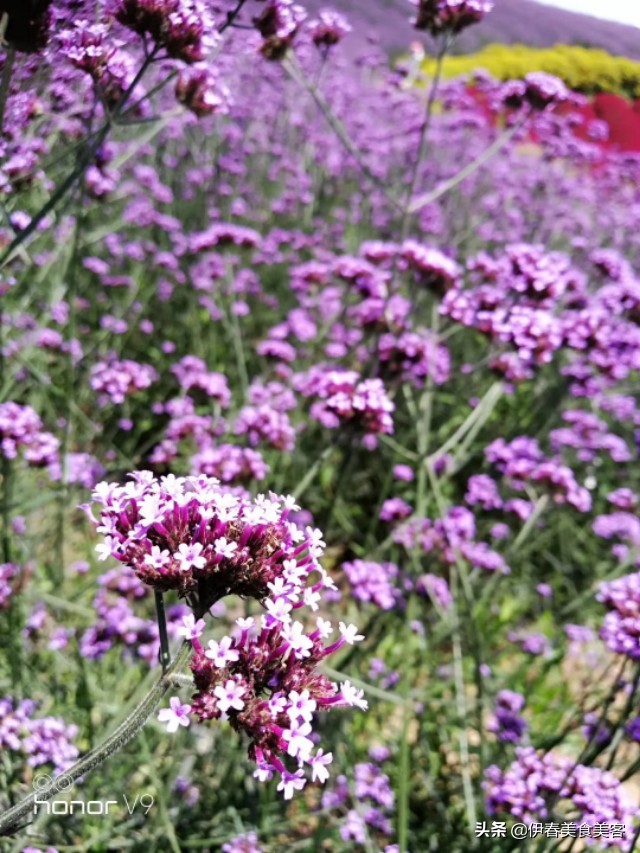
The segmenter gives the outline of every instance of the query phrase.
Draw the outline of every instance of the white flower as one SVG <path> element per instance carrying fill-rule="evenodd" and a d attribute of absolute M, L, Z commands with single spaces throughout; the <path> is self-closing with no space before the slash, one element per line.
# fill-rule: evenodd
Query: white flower
<path fill-rule="evenodd" d="M 145 527 L 150 527 L 161 519 L 162 514 L 160 508 L 160 498 L 158 495 L 150 494 L 143 499 L 139 507 L 139 515 L 140 521 Z"/>
<path fill-rule="evenodd" d="M 296 602 L 299 597 L 295 590 L 295 588 L 282 577 L 277 577 L 274 581 L 267 584 L 271 595 L 274 599 L 285 598 L 292 602 Z"/>
<path fill-rule="evenodd" d="M 303 599 L 304 604 L 308 607 L 314 612 L 319 609 L 319 602 L 321 601 L 321 597 L 320 593 L 310 588 L 306 588 L 304 592 Z"/>
<path fill-rule="evenodd" d="M 214 540 L 214 547 L 216 554 L 226 559 L 231 559 L 238 548 L 238 544 L 235 542 L 230 542 L 224 537 Z"/>
<path fill-rule="evenodd" d="M 293 622 L 292 624 L 283 626 L 282 632 L 285 638 L 294 652 L 295 656 L 299 659 L 309 657 L 311 649 L 313 648 L 313 641 L 305 634 L 303 625 L 299 622 Z"/>
<path fill-rule="evenodd" d="M 321 556 L 326 545 L 324 541 L 322 532 L 318 529 L 308 527 L 305 529 L 309 542 L 309 553 L 314 557 Z"/>
<path fill-rule="evenodd" d="M 357 707 L 363 710 L 368 710 L 368 702 L 364 698 L 364 691 L 356 689 L 348 680 L 340 685 L 340 692 L 343 700 L 347 705 Z"/>
<path fill-rule="evenodd" d="M 274 696 L 269 699 L 268 704 L 269 710 L 271 715 L 274 719 L 281 714 L 284 713 L 287 707 L 287 701 L 285 697 L 281 695 Z"/>
<path fill-rule="evenodd" d="M 106 536 L 104 542 L 96 545 L 95 550 L 97 552 L 99 561 L 103 561 L 107 559 L 111 556 L 112 552 L 113 540 L 111 536 Z"/>
<path fill-rule="evenodd" d="M 325 570 L 318 567 L 315 568 L 320 571 L 322 578 L 321 582 L 324 589 L 328 589 L 334 591 L 338 589 L 334 581 Z"/>
<path fill-rule="evenodd" d="M 296 757 L 301 761 L 306 761 L 310 755 L 313 748 L 313 743 L 308 737 L 312 729 L 309 723 L 305 722 L 301 724 L 293 723 L 290 730 L 284 730 L 281 737 L 288 743 L 287 752 L 292 757 Z"/>
<path fill-rule="evenodd" d="M 285 770 L 281 776 L 281 780 L 277 788 L 278 791 L 283 791 L 285 801 L 291 799 L 295 790 L 302 790 L 306 783 L 303 770 L 298 770 L 293 774 L 292 774 Z"/>
<path fill-rule="evenodd" d="M 270 599 L 266 599 L 264 603 L 269 615 L 276 621 L 285 624 L 289 623 L 291 621 L 290 612 L 292 608 L 292 605 L 284 599 L 278 599 L 274 601 Z"/>
<path fill-rule="evenodd" d="M 328 638 L 333 632 L 333 626 L 331 622 L 322 618 L 323 617 L 318 617 L 316 621 L 317 628 L 319 632 L 322 639 Z"/>
<path fill-rule="evenodd" d="M 223 637 L 219 643 L 212 639 L 208 645 L 208 649 L 205 653 L 205 656 L 213 661 L 214 665 L 218 668 L 223 668 L 229 663 L 238 661 L 239 657 L 239 652 L 231 648 L 233 640 L 229 637 Z"/>
<path fill-rule="evenodd" d="M 246 692 L 246 688 L 241 684 L 232 679 L 228 679 L 225 683 L 224 687 L 221 685 L 216 686 L 214 690 L 214 695 L 217 699 L 217 707 L 225 716 L 229 708 L 239 711 L 244 708 L 244 702 L 241 698 Z"/>
<path fill-rule="evenodd" d="M 203 546 L 201 543 L 197 542 L 191 545 L 184 543 L 180 544 L 178 548 L 178 552 L 175 556 L 180 564 L 180 570 L 186 572 L 193 568 L 197 569 L 202 569 L 206 564 L 206 559 L 202 556 Z"/>
<path fill-rule="evenodd" d="M 152 547 L 150 554 L 147 554 L 144 559 L 145 564 L 155 569 L 160 569 L 168 563 L 170 559 L 170 553 L 166 550 L 161 550 L 159 546 L 156 545 Z"/>
<path fill-rule="evenodd" d="M 285 579 L 297 586 L 299 586 L 302 578 L 308 574 L 308 566 L 301 566 L 295 559 L 283 560 L 283 575 Z"/>
<path fill-rule="evenodd" d="M 163 489 L 166 493 L 172 497 L 176 497 L 184 493 L 184 488 L 185 478 L 179 478 L 172 474 L 161 476 L 160 482 Z"/>
<path fill-rule="evenodd" d="M 261 763 L 253 773 L 253 777 L 258 779 L 258 781 L 263 782 L 269 781 L 272 779 L 274 770 L 273 766 L 267 763 Z"/>
<path fill-rule="evenodd" d="M 339 622 L 339 630 L 341 635 L 345 642 L 351 645 L 357 642 L 364 640 L 364 635 L 357 634 L 358 628 L 352 624 L 346 626 L 344 622 Z"/>
<path fill-rule="evenodd" d="M 193 614 L 187 614 L 182 621 L 182 626 L 177 629 L 177 635 L 192 640 L 201 636 L 206 626 L 205 620 L 199 619 L 197 623 Z"/>
<path fill-rule="evenodd" d="M 316 701 L 311 698 L 308 690 L 304 690 L 300 693 L 294 690 L 289 693 L 288 698 L 290 705 L 286 711 L 293 723 L 299 716 L 306 722 L 310 721 L 316 709 L 317 705 Z"/>
<path fill-rule="evenodd" d="M 170 707 L 161 709 L 158 714 L 158 720 L 167 724 L 167 732 L 172 733 L 176 732 L 180 726 L 188 727 L 190 722 L 188 715 L 191 711 L 191 707 L 188 703 L 183 705 L 178 697 L 172 697 L 170 700 Z"/>
<path fill-rule="evenodd" d="M 282 499 L 283 507 L 291 511 L 300 511 L 300 506 L 296 502 L 296 498 L 291 495 L 285 495 Z"/>
<path fill-rule="evenodd" d="M 312 781 L 316 782 L 316 780 L 322 784 L 329 778 L 329 771 L 325 768 L 334 761 L 332 753 L 323 754 L 323 750 L 319 749 L 315 755 L 311 757 L 308 763 L 311 765 L 312 771 Z"/>

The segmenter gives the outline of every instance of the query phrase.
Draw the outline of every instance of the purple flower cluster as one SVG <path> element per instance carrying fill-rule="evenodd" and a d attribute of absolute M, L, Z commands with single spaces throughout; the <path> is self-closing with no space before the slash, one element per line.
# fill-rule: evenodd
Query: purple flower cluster
<path fill-rule="evenodd" d="M 296 35 L 307 16 L 303 7 L 291 0 L 268 0 L 264 9 L 258 17 L 254 18 L 254 24 L 263 39 L 260 50 L 264 57 L 271 60 L 278 60 L 283 57 L 293 42 Z"/>
<path fill-rule="evenodd" d="M 164 52 L 167 57 L 189 64 L 203 60 L 215 43 L 214 33 L 215 29 L 208 4 L 200 0 L 114 0 L 113 11 L 116 20 L 125 27 L 138 35 L 144 41 L 148 48 L 153 47 Z"/>
<path fill-rule="evenodd" d="M 625 730 L 629 738 L 640 743 L 640 716 L 636 716 L 626 725 Z"/>
<path fill-rule="evenodd" d="M 121 405 L 126 398 L 150 387 L 158 378 L 158 374 L 153 367 L 130 360 L 118 360 L 115 356 L 111 356 L 108 360 L 96 362 L 92 367 L 89 382 L 92 389 L 98 393 L 98 404 L 104 408 L 110 403 L 114 405 Z"/>
<path fill-rule="evenodd" d="M 593 530 L 596 535 L 604 539 L 621 538 L 625 544 L 617 543 L 612 547 L 612 553 L 620 562 L 633 561 L 636 565 L 640 564 L 640 520 L 634 512 L 619 511 L 609 514 L 599 515 L 594 519 Z"/>
<path fill-rule="evenodd" d="M 555 76 L 544 72 L 530 72 L 521 80 L 508 81 L 503 90 L 504 103 L 509 107 L 519 109 L 526 103 L 535 110 L 543 110 L 551 106 L 562 103 L 568 100 L 571 94 L 561 79 Z"/>
<path fill-rule="evenodd" d="M 229 90 L 216 73 L 209 67 L 196 65 L 182 71 L 178 78 L 175 89 L 176 99 L 200 118 L 211 115 L 225 114 L 229 111 L 231 96 Z"/>
<path fill-rule="evenodd" d="M 394 497 L 385 500 L 382 505 L 379 513 L 379 517 L 382 521 L 391 522 L 404 519 L 412 514 L 412 507 L 405 501 L 398 497 Z"/>
<path fill-rule="evenodd" d="M 353 787 L 345 775 L 341 775 L 337 777 L 332 788 L 323 794 L 322 805 L 324 809 L 339 810 L 342 815 L 340 834 L 343 841 L 364 845 L 372 832 L 386 838 L 393 836 L 393 827 L 391 819 L 395 805 L 395 799 L 389 778 L 379 766 L 389 757 L 389 750 L 384 747 L 371 747 L 370 754 L 372 761 L 357 763 L 354 767 Z M 382 848 L 390 853 L 393 848 L 390 844 Z"/>
<path fill-rule="evenodd" d="M 639 500 L 638 495 L 634 493 L 631 489 L 625 487 L 617 489 L 607 495 L 607 500 L 617 508 L 623 510 L 632 510 L 638 506 Z"/>
<path fill-rule="evenodd" d="M 0 565 L 0 610 L 5 609 L 19 582 L 22 572 L 21 566 L 10 563 L 4 563 Z"/>
<path fill-rule="evenodd" d="M 415 589 L 417 593 L 431 599 L 441 608 L 445 610 L 451 606 L 453 602 L 453 598 L 448 584 L 445 578 L 431 573 L 426 573 L 418 578 L 415 584 Z"/>
<path fill-rule="evenodd" d="M 528 483 L 539 485 L 547 490 L 556 504 L 568 504 L 581 512 L 587 512 L 591 507 L 591 497 L 587 489 L 577 483 L 573 470 L 556 458 L 545 456 L 535 439 L 522 436 L 508 442 L 501 438 L 495 440 L 485 450 L 486 459 L 497 468 L 513 489 L 523 491 Z"/>
<path fill-rule="evenodd" d="M 634 660 L 640 660 L 640 572 L 621 577 L 617 580 L 601 583 L 596 598 L 607 606 L 609 610 L 604 619 L 600 632 L 600 637 L 612 652 L 628 656 Z"/>
<path fill-rule="evenodd" d="M 525 699 L 523 695 L 510 690 L 502 690 L 497 694 L 494 714 L 487 726 L 487 730 L 497 735 L 499 741 L 507 743 L 520 743 L 527 728 L 527 722 L 519 715 L 525 704 Z"/>
<path fill-rule="evenodd" d="M 92 22 L 81 18 L 73 20 L 72 25 L 62 31 L 58 37 L 60 54 L 76 69 L 89 78 L 100 94 L 102 101 L 112 110 L 122 103 L 125 95 L 135 78 L 135 63 L 132 56 L 124 51 L 119 40 L 114 39 L 107 24 L 102 22 Z"/>
<path fill-rule="evenodd" d="M 607 721 L 602 719 L 602 714 L 596 711 L 585 713 L 581 730 L 588 743 L 592 743 L 597 746 L 602 746 L 609 743 L 611 739 L 612 733 Z"/>
<path fill-rule="evenodd" d="M 397 685 L 400 679 L 400 675 L 398 671 L 389 668 L 383 660 L 379 658 L 371 658 L 369 662 L 369 678 L 375 682 L 384 690 L 391 690 Z"/>
<path fill-rule="evenodd" d="M 446 567 L 453 565 L 460 559 L 466 560 L 471 565 L 487 571 L 509 574 L 510 569 L 500 554 L 491 549 L 485 542 L 476 541 L 476 524 L 474 516 L 466 507 L 453 506 L 443 518 L 434 521 L 428 518 L 412 518 L 393 532 L 394 541 L 409 550 L 419 548 L 429 554 L 431 560 L 436 560 Z"/>
<path fill-rule="evenodd" d="M 477 474 L 470 477 L 467 483 L 467 491 L 464 498 L 466 504 L 473 506 L 479 505 L 485 510 L 494 510 L 503 508 L 503 501 L 499 493 L 497 484 L 494 479 L 487 475 L 481 474 Z"/>
<path fill-rule="evenodd" d="M 97 581 L 100 588 L 92 601 L 96 614 L 96 620 L 81 636 L 79 645 L 82 655 L 89 660 L 101 659 L 113 647 L 121 647 L 124 654 L 140 658 L 152 665 L 157 662 L 160 645 L 157 622 L 152 619 L 146 619 L 136 614 L 134 606 L 148 596 L 148 589 L 131 570 L 116 569 L 100 576 Z M 179 629 L 188 610 L 184 604 L 167 607 L 167 628 L 170 638 L 175 639 L 180 636 Z"/>
<path fill-rule="evenodd" d="M 170 732 L 189 724 L 189 713 L 201 720 L 228 720 L 235 729 L 250 735 L 249 755 L 259 765 L 255 775 L 264 782 L 279 773 L 279 787 L 287 800 L 305 785 L 304 765 L 310 766 L 313 780 L 325 781 L 332 755 L 313 751 L 312 720 L 315 711 L 340 706 L 367 707 L 362 694 L 348 682 L 338 686 L 316 671 L 318 663 L 347 643 L 352 644 L 363 639 L 354 625 L 340 624 L 340 637 L 326 646 L 323 641 L 335 631 L 329 621 L 317 616 L 315 629 L 307 633 L 303 624 L 291 617 L 303 605 L 317 611 L 323 590 L 335 586 L 318 562 L 324 546 L 320 532 L 312 528 L 302 529 L 287 517 L 298 508 L 292 499 L 275 495 L 241 498 L 221 488 L 218 480 L 204 476 L 179 478 L 171 475 L 157 479 L 149 472 L 136 472 L 125 486 L 103 483 L 94 489 L 93 500 L 100 508 L 100 519 L 93 519 L 90 506 L 85 507 L 105 541 L 97 547 L 102 559 L 111 556 L 135 571 L 130 577 L 111 572 L 102 579 L 102 632 L 92 631 L 87 643 L 99 653 L 113 644 L 114 625 L 125 642 L 139 641 L 145 622 L 136 620 L 125 601 L 141 597 L 147 585 L 160 590 L 177 590 L 193 609 L 176 632 L 192 641 L 194 652 L 191 664 L 196 690 L 190 704 L 182 704 L 176 696 L 159 716 Z M 236 634 L 210 641 L 206 650 L 199 640 L 206 623 L 200 618 L 221 598 L 230 594 L 258 599 L 267 611 L 259 626 L 254 619 L 239 619 Z M 114 617 L 108 595 L 111 588 L 121 593 Z M 287 757 L 297 761 L 297 769 L 287 769 Z"/>
<path fill-rule="evenodd" d="M 269 781 L 276 773 L 281 777 L 278 787 L 286 800 L 306 785 L 305 766 L 310 769 L 312 781 L 326 782 L 333 756 L 319 749 L 314 752 L 312 724 L 315 711 L 352 706 L 367 710 L 363 694 L 347 681 L 339 686 L 315 670 L 319 663 L 346 643 L 352 644 L 362 639 L 354 625 L 340 624 L 340 638 L 326 647 L 323 642 L 334 630 L 330 622 L 318 617 L 315 629 L 307 634 L 302 623 L 292 620 L 290 611 L 301 604 L 293 582 L 282 596 L 267 601 L 268 615 L 262 618 L 262 628 L 251 618 L 238 620 L 238 631 L 217 641 L 211 639 L 206 650 L 197 638 L 201 629 L 189 622 L 194 651 L 191 664 L 196 690 L 189 705 L 174 709 L 184 721 L 189 712 L 201 720 L 227 720 L 235 730 L 246 733 L 250 739 L 249 757 L 258 764 L 254 776 L 260 781 Z M 289 758 L 295 760 L 295 769 L 288 769 Z"/>
<path fill-rule="evenodd" d="M 222 444 L 215 446 L 206 446 L 191 458 L 191 470 L 194 475 L 202 474 L 219 480 L 224 483 L 258 481 L 264 479 L 269 471 L 269 467 L 259 452 L 250 448 L 242 448 L 226 444 Z"/>
<path fill-rule="evenodd" d="M 325 51 L 339 42 L 347 35 L 351 32 L 351 27 L 346 19 L 338 12 L 334 10 L 322 10 L 319 14 L 318 18 L 309 22 L 308 27 L 310 36 L 314 44 Z"/>
<path fill-rule="evenodd" d="M 552 647 L 550 642 L 546 635 L 537 632 L 523 631 L 509 631 L 506 638 L 511 642 L 517 644 L 524 653 L 534 656 L 550 657 L 552 651 Z"/>
<path fill-rule="evenodd" d="M 64 477 L 69 484 L 76 484 L 85 489 L 91 489 L 101 480 L 105 473 L 105 468 L 96 457 L 89 453 L 73 452 L 66 455 L 64 461 L 58 459 L 48 467 L 49 475 L 53 481 L 63 480 L 63 464 L 64 466 Z"/>
<path fill-rule="evenodd" d="M 415 332 L 408 331 L 396 336 L 390 333 L 380 336 L 378 357 L 385 375 L 391 378 L 399 377 L 403 382 L 410 382 L 420 388 L 428 377 L 437 385 L 444 384 L 450 377 L 450 358 L 449 351 L 429 331 Z"/>
<path fill-rule="evenodd" d="M 577 409 L 563 412 L 562 418 L 569 426 L 553 430 L 549 434 L 552 448 L 557 452 L 564 447 L 575 449 L 577 457 L 582 461 L 592 461 L 603 454 L 607 454 L 616 462 L 626 462 L 632 460 L 632 454 L 623 438 L 609 432 L 607 424 L 591 412 Z"/>
<path fill-rule="evenodd" d="M 401 593 L 396 584 L 399 572 L 395 564 L 388 562 L 384 563 L 362 560 L 355 560 L 343 564 L 342 567 L 351 588 L 351 593 L 356 600 L 374 604 L 382 610 L 391 610 L 397 605 L 401 597 Z"/>
<path fill-rule="evenodd" d="M 305 376 L 298 377 L 297 389 L 304 397 L 319 398 L 310 408 L 310 416 L 320 422 L 324 427 L 332 429 L 347 425 L 365 434 L 364 443 L 370 449 L 376 448 L 376 435 L 393 433 L 393 423 L 391 415 L 395 408 L 380 379 L 361 379 L 357 372 L 325 366 L 313 367 Z"/>
<path fill-rule="evenodd" d="M 229 407 L 231 396 L 226 377 L 222 374 L 208 371 L 203 360 L 191 355 L 184 357 L 174 364 L 171 369 L 184 392 L 199 391 L 207 397 L 216 400 L 223 407 Z"/>
<path fill-rule="evenodd" d="M 541 246 L 522 244 L 507 245 L 502 254 L 494 257 L 484 252 L 469 261 L 468 265 L 473 282 L 472 288 L 455 288 L 448 291 L 442 303 L 441 312 L 456 322 L 479 331 L 503 350 L 494 356 L 491 363 L 495 370 L 515 383 L 532 377 L 536 369 L 549 362 L 564 343 L 563 324 L 557 314 L 561 298 L 583 288 L 583 279 L 571 266 L 567 257 L 559 253 L 546 253 Z"/>
<path fill-rule="evenodd" d="M 295 430 L 288 415 L 281 407 L 268 402 L 264 402 L 258 405 L 251 405 L 245 406 L 239 411 L 234 423 L 234 434 L 240 436 L 244 435 L 249 444 L 254 447 L 263 442 L 279 450 L 293 450 L 296 439 Z"/>
<path fill-rule="evenodd" d="M 196 413 L 196 405 L 190 397 L 172 399 L 165 404 L 155 402 L 152 407 L 153 413 L 157 415 L 168 415 L 169 419 L 164 429 L 163 437 L 154 448 L 150 457 L 150 462 L 155 465 L 168 464 L 177 458 L 180 448 L 180 443 L 188 439 L 192 439 L 198 447 L 207 448 L 211 446 L 213 440 L 223 432 L 225 427 L 223 421 L 210 415 L 200 415 Z"/>
<path fill-rule="evenodd" d="M 640 811 L 618 780 L 608 771 L 575 763 L 571 758 L 548 753 L 540 755 L 532 747 L 518 747 L 516 751 L 516 759 L 505 772 L 493 765 L 486 770 L 484 786 L 487 808 L 490 814 L 506 813 L 526 823 L 546 819 L 559 812 L 578 814 L 577 822 L 592 826 L 598 823 L 613 823 L 625 825 L 625 838 L 602 838 L 603 845 L 627 849 L 633 837 L 635 821 L 640 815 Z M 550 802 L 556 803 L 551 813 Z"/>
<path fill-rule="evenodd" d="M 21 450 L 24 458 L 29 464 L 38 467 L 58 464 L 58 457 L 59 441 L 50 433 L 44 430 L 41 419 L 31 407 L 13 402 L 0 403 L 0 448 L 3 456 L 8 459 L 15 459 Z"/>
<path fill-rule="evenodd" d="M 426 246 L 413 239 L 407 239 L 399 249 L 398 256 L 402 266 L 411 271 L 417 284 L 441 296 L 460 284 L 461 269 L 457 263 L 437 249 Z"/>
<path fill-rule="evenodd" d="M 19 752 L 28 767 L 32 768 L 49 765 L 59 772 L 63 772 L 78 758 L 78 751 L 72 742 L 78 732 L 78 728 L 54 717 L 33 718 L 37 705 L 29 700 L 18 701 L 10 697 L 0 698 L 0 747 L 9 754 Z"/>
<path fill-rule="evenodd" d="M 232 594 L 264 601 L 276 590 L 296 589 L 301 596 L 303 580 L 316 572 L 319 578 L 304 596 L 311 601 L 320 588 L 333 585 L 318 561 L 324 543 L 319 530 L 308 528 L 303 531 L 288 519 L 289 513 L 297 508 L 293 499 L 272 494 L 251 499 L 238 497 L 221 488 L 218 480 L 203 475 L 180 478 L 170 475 L 156 479 L 150 471 L 131 474 L 132 481 L 123 486 L 101 482 L 93 492 L 93 502 L 100 507 L 99 519 L 92 518 L 105 542 L 97 546 L 101 559 L 111 557 L 132 568 L 144 583 L 160 590 L 177 590 L 200 616 L 222 597 Z"/>
<path fill-rule="evenodd" d="M 258 836 L 255 832 L 251 831 L 237 836 L 222 845 L 222 853 L 262 853 L 262 849 L 258 842 Z"/>

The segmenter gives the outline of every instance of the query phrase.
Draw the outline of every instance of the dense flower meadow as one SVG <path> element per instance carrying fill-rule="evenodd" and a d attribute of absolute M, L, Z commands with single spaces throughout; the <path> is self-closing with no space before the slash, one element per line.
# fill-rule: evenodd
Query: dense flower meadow
<path fill-rule="evenodd" d="M 488 75 L 442 80 L 443 60 L 458 35 L 492 12 L 490 0 L 416 0 L 406 6 L 417 33 L 435 38 L 434 76 L 425 76 L 421 49 L 395 68 L 374 45 L 356 60 L 343 50 L 352 26 L 332 9 L 314 16 L 290 0 L 32 0 L 24 4 L 0 0 L 3 42 L 0 74 L 0 849 L 10 851 L 381 851 L 634 850 L 640 837 L 640 399 L 640 231 L 640 156 L 605 144 L 609 130 L 561 80 L 539 70 L 505 82 Z M 526 841 L 511 837 L 513 824 L 525 826 Z"/>

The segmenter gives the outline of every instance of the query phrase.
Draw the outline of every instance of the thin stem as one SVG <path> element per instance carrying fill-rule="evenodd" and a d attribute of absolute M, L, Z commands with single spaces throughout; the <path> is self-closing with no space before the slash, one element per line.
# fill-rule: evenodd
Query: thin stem
<path fill-rule="evenodd" d="M 335 442 L 330 442 L 316 459 L 303 478 L 292 492 L 293 496 L 297 499 L 301 497 L 312 482 L 321 466 L 327 459 L 336 446 Z"/>
<path fill-rule="evenodd" d="M 635 705 L 637 700 L 638 690 L 640 686 L 640 666 L 637 666 L 635 676 L 624 708 L 610 734 L 611 752 L 606 765 L 605 769 L 610 771 L 614 765 L 620 745 L 622 737 L 622 727 L 624 723 L 628 721 L 631 712 Z"/>
<path fill-rule="evenodd" d="M 449 37 L 445 36 L 437 52 L 435 71 L 430 85 L 425 109 L 425 113 L 420 132 L 416 158 L 414 162 L 411 177 L 407 191 L 404 212 L 400 231 L 402 240 L 405 237 L 409 221 L 409 217 L 412 212 L 411 207 L 411 202 L 424 158 L 428 141 L 428 133 L 431 123 L 432 116 L 442 74 L 444 59 L 450 45 Z"/>
<path fill-rule="evenodd" d="M 536 502 L 532 512 L 520 531 L 508 552 L 508 557 L 517 552 L 519 548 L 528 537 L 547 507 L 550 500 L 548 495 L 542 495 Z"/>
<path fill-rule="evenodd" d="M 430 457 L 433 463 L 458 445 L 477 423 L 482 427 L 491 416 L 497 403 L 503 395 L 504 386 L 501 380 L 492 384 L 481 400 L 464 421 L 454 432 Z"/>
<path fill-rule="evenodd" d="M 28 225 L 20 231 L 7 247 L 0 257 L 0 269 L 12 258 L 17 249 L 34 233 L 46 216 L 56 208 L 58 204 L 76 184 L 77 180 L 81 177 L 108 136 L 113 126 L 123 111 L 134 90 L 155 58 L 153 53 L 146 57 L 134 78 L 113 113 L 108 114 L 106 122 L 97 133 L 93 144 L 88 144 L 80 150 L 76 166 L 73 170 L 60 184 L 49 199 L 31 219 Z"/>
<path fill-rule="evenodd" d="M 37 813 L 38 804 L 49 800 L 56 794 L 67 790 L 73 782 L 104 763 L 106 759 L 124 747 L 141 730 L 164 696 L 174 685 L 173 677 L 187 661 L 191 652 L 191 642 L 185 641 L 165 672 L 138 705 L 102 744 L 89 752 L 64 773 L 59 775 L 45 787 L 32 793 L 0 816 L 0 836 L 5 836 L 13 833 L 29 815 Z"/>
<path fill-rule="evenodd" d="M 11 79 L 15 56 L 15 50 L 11 45 L 6 50 L 4 65 L 2 72 L 2 77 L 0 81 L 0 136 L 4 131 L 4 119 L 6 110 L 6 106 L 10 88 Z"/>
<path fill-rule="evenodd" d="M 362 172 L 371 183 L 384 194 L 388 201 L 397 209 L 402 210 L 402 207 L 397 200 L 389 194 L 387 185 L 372 172 L 363 160 L 360 152 L 349 137 L 342 123 L 335 115 L 330 106 L 316 86 L 307 80 L 302 73 L 298 65 L 290 58 L 286 58 L 283 63 L 284 68 L 292 79 L 305 89 L 312 97 L 330 126 L 348 152 L 354 159 Z"/>
<path fill-rule="evenodd" d="M 163 673 L 166 673 L 170 662 L 170 656 L 166 617 L 163 592 L 155 589 L 154 593 L 160 646 L 159 659 Z"/>
<path fill-rule="evenodd" d="M 469 744 L 467 728 L 467 705 L 465 695 L 465 689 L 460 617 L 457 602 L 457 573 L 455 565 L 451 571 L 451 590 L 454 603 L 454 630 L 452 640 L 454 681 L 455 689 L 455 700 L 459 726 L 459 742 L 462 783 L 468 823 L 469 827 L 474 827 L 476 820 L 476 807 L 471 776 Z"/>
<path fill-rule="evenodd" d="M 410 767 L 411 755 L 409 741 L 409 725 L 412 717 L 409 708 L 405 708 L 400 749 L 399 773 L 400 777 L 398 804 L 398 836 L 399 848 L 402 853 L 408 849 L 409 831 L 409 823 Z"/>
<path fill-rule="evenodd" d="M 510 141 L 522 127 L 530 114 L 526 113 L 523 117 L 503 133 L 474 160 L 470 162 L 467 166 L 451 178 L 445 181 L 431 191 L 419 197 L 408 206 L 408 213 L 415 213 L 440 198 L 461 183 L 479 169 Z"/>
<path fill-rule="evenodd" d="M 238 0 L 236 6 L 231 10 L 227 12 L 225 23 L 221 25 L 219 29 L 219 33 L 222 34 L 228 28 L 234 26 L 235 21 L 243 7 L 246 4 L 247 0 Z"/>
<path fill-rule="evenodd" d="M 5 563 L 11 563 L 11 461 L 3 453 L 2 460 L 2 558 Z M 11 75 L 15 53 L 14 48 L 8 47 L 5 56 L 0 85 L 0 136 L 4 130 L 4 118 L 11 81 Z M 4 312 L 0 306 L 0 388 L 4 388 L 6 377 L 6 369 L 4 353 Z"/>
<path fill-rule="evenodd" d="M 553 809 L 558 801 L 561 797 L 561 792 L 575 772 L 578 766 L 586 762 L 590 764 L 592 760 L 586 761 L 592 746 L 596 739 L 598 733 L 606 720 L 609 709 L 616 697 L 621 679 L 629 660 L 625 658 L 618 674 L 613 683 L 605 702 L 598 720 L 589 739 L 578 756 L 565 774 L 561 785 L 557 787 L 556 791 L 549 799 L 546 805 L 548 813 L 551 814 Z"/>

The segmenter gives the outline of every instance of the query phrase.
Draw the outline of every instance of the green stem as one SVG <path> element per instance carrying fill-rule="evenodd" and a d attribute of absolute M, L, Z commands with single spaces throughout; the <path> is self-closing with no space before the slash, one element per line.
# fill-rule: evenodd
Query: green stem
<path fill-rule="evenodd" d="M 363 160 L 360 152 L 349 136 L 343 124 L 334 114 L 329 104 L 319 90 L 311 82 L 307 81 L 301 71 L 300 67 L 293 58 L 287 58 L 283 63 L 283 67 L 292 79 L 302 87 L 310 94 L 331 128 L 348 152 L 354 159 L 365 177 L 378 189 L 382 192 L 395 209 L 401 209 L 399 202 L 389 194 L 388 186 L 373 173 Z"/>
<path fill-rule="evenodd" d="M 48 214 L 53 211 L 81 177 L 104 142 L 123 111 L 135 88 L 156 56 L 152 53 L 144 61 L 113 113 L 109 114 L 104 125 L 97 133 L 94 142 L 90 145 L 87 137 L 85 148 L 80 150 L 75 168 L 60 184 L 49 199 L 32 218 L 29 223 L 10 243 L 0 257 L 0 268 L 4 267 L 13 257 L 15 253 L 35 231 Z"/>
<path fill-rule="evenodd" d="M 473 161 L 451 178 L 445 181 L 431 191 L 419 197 L 408 205 L 408 213 L 414 213 L 437 200 L 455 187 L 479 169 L 510 141 L 523 126 L 529 114 L 527 112 L 521 119 L 504 132 Z"/>
<path fill-rule="evenodd" d="M 2 77 L 0 83 L 0 136 L 4 131 L 4 120 L 6 109 L 6 105 L 9 93 L 12 73 L 15 56 L 15 50 L 11 45 L 6 50 L 4 65 L 2 73 Z"/>
<path fill-rule="evenodd" d="M 411 212 L 411 199 L 414 193 L 421 166 L 425 157 L 428 140 L 428 135 L 438 90 L 442 74 L 444 58 L 450 45 L 449 37 L 445 36 L 438 50 L 436 61 L 436 67 L 431 82 L 427 99 L 424 118 L 420 132 L 416 157 L 407 191 L 404 209 L 400 231 L 401 239 L 406 237 Z"/>
<path fill-rule="evenodd" d="M 48 801 L 58 793 L 68 789 L 73 782 L 103 764 L 105 760 L 121 749 L 138 734 L 155 710 L 165 694 L 174 686 L 173 676 L 184 666 L 191 653 L 191 642 L 185 641 L 167 669 L 138 705 L 102 744 L 89 752 L 64 773 L 58 776 L 42 789 L 35 791 L 0 816 L 0 836 L 12 834 L 29 815 L 37 813 L 37 804 Z"/>

